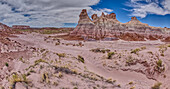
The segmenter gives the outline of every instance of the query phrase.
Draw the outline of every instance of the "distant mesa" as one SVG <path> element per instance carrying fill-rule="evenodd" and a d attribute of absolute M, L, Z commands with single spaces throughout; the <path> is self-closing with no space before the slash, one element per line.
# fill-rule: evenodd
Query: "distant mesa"
<path fill-rule="evenodd" d="M 30 29 L 30 26 L 24 25 L 13 25 L 12 28 L 15 29 Z"/>
<path fill-rule="evenodd" d="M 79 19 L 78 24 L 74 30 L 70 33 L 70 36 L 79 37 L 83 38 L 84 39 L 100 39 L 100 40 L 108 38 L 119 39 L 121 39 L 131 41 L 138 41 L 153 40 L 157 40 L 159 39 L 163 41 L 170 41 L 170 39 L 166 40 L 164 40 L 168 37 L 170 37 L 170 32 L 169 28 L 165 28 L 155 27 L 150 26 L 147 24 L 140 22 L 136 17 L 132 17 L 130 21 L 126 23 L 122 23 L 117 20 L 116 18 L 116 14 L 114 13 L 109 14 L 105 15 L 103 12 L 102 15 L 98 17 L 97 14 L 94 14 L 90 17 L 93 19 L 90 19 L 88 15 L 86 10 L 84 9 L 83 9 L 79 16 Z"/>

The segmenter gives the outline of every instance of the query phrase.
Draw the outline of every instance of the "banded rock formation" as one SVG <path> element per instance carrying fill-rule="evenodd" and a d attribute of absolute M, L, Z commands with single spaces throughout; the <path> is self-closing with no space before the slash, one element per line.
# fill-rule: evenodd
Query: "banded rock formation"
<path fill-rule="evenodd" d="M 131 41 L 143 41 L 147 39 L 152 40 L 157 40 L 159 39 L 163 41 L 170 41 L 170 39 L 168 38 L 170 35 L 170 31 L 168 28 L 164 28 L 152 27 L 147 24 L 140 22 L 136 17 L 132 17 L 130 21 L 126 23 L 122 23 L 117 20 L 116 18 L 116 14 L 114 13 L 113 13 L 106 15 L 103 12 L 102 14 L 99 18 L 97 15 L 98 14 L 93 14 L 91 18 L 92 18 L 92 21 L 89 17 L 86 10 L 84 9 L 83 9 L 79 16 L 80 18 L 78 24 L 74 30 L 70 34 L 70 36 L 83 37 L 81 38 L 87 39 L 91 38 L 95 39 L 112 38 L 121 39 Z"/>
<path fill-rule="evenodd" d="M 15 29 L 30 29 L 30 26 L 24 25 L 13 25 L 12 28 Z"/>
<path fill-rule="evenodd" d="M 11 28 L 4 24 L 0 23 L 0 32 L 7 32 L 11 30 Z"/>

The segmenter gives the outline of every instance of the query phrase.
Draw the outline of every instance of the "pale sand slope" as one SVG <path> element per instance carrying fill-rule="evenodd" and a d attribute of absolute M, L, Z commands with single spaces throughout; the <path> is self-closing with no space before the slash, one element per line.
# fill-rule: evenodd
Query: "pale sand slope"
<path fill-rule="evenodd" d="M 108 53 L 102 54 L 104 53 L 95 53 L 90 51 L 91 49 L 98 48 L 102 48 L 109 49 L 112 51 L 121 52 L 126 50 L 127 52 L 131 52 L 131 49 L 139 48 L 145 46 L 146 48 L 145 50 L 141 52 L 141 54 L 144 53 L 146 54 L 147 51 L 152 51 L 154 52 L 158 50 L 157 46 L 165 44 L 165 43 L 159 41 L 155 41 L 135 42 L 129 42 L 120 40 L 118 41 L 105 41 L 81 42 L 85 45 L 83 47 L 68 45 L 72 43 L 74 44 L 78 44 L 80 42 L 78 41 L 68 41 L 60 39 L 60 42 L 64 44 L 56 45 L 54 44 L 58 41 L 54 40 L 51 40 L 50 36 L 49 39 L 48 36 L 50 35 L 43 35 L 35 33 L 30 33 L 32 34 L 18 35 L 18 38 L 10 38 L 19 42 L 23 45 L 25 45 L 29 47 L 33 47 L 47 50 L 54 53 L 64 53 L 74 56 L 72 57 L 77 57 L 77 55 L 81 55 L 85 59 L 85 63 L 81 65 L 86 66 L 86 67 L 89 71 L 99 75 L 102 76 L 107 79 L 110 78 L 114 80 L 116 80 L 117 84 L 120 84 L 122 87 L 119 89 L 127 89 L 133 86 L 128 85 L 128 83 L 133 81 L 134 84 L 133 84 L 136 88 L 137 89 L 148 89 L 156 83 L 157 81 L 150 79 L 149 79 L 142 73 L 131 70 L 127 71 L 120 70 L 123 69 L 125 69 L 124 66 L 116 66 L 114 68 L 110 68 L 107 66 L 107 62 L 109 62 L 108 65 L 115 65 L 114 62 L 109 59 L 106 58 L 107 54 Z M 165 53 L 165 55 L 162 60 L 166 60 L 163 62 L 166 64 L 165 75 L 166 73 L 166 78 L 158 77 L 158 81 L 162 82 L 164 88 L 169 87 L 170 87 L 170 85 L 167 83 L 170 82 L 170 71 L 169 66 L 170 68 L 170 62 L 168 58 L 170 58 L 170 55 L 168 55 L 170 50 L 170 48 L 168 48 L 168 49 Z M 47 40 L 43 40 L 46 36 L 48 38 Z M 137 68 L 141 66 L 135 65 L 136 69 Z M 106 66 L 102 66 L 104 65 L 104 62 L 106 62 Z M 130 55 L 127 53 L 123 54 L 126 55 Z M 138 57 L 134 54 L 132 54 L 136 57 Z M 121 61 L 120 60 L 120 65 L 121 65 Z M 121 68 L 119 69 L 118 67 L 119 67 Z M 123 61 L 122 64 L 123 65 Z"/>

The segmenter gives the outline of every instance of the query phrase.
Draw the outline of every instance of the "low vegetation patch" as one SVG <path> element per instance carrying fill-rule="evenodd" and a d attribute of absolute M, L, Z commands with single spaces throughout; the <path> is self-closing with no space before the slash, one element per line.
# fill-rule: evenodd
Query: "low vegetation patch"
<path fill-rule="evenodd" d="M 63 58 L 67 55 L 64 53 L 58 53 L 56 54 L 60 57 L 58 58 Z"/>
<path fill-rule="evenodd" d="M 153 52 L 152 51 L 148 51 L 147 53 L 153 55 Z"/>
<path fill-rule="evenodd" d="M 107 55 L 107 59 L 111 59 L 112 57 L 115 53 L 116 52 L 109 52 Z"/>
<path fill-rule="evenodd" d="M 163 64 L 161 59 L 160 59 L 155 63 L 157 64 L 155 68 L 155 70 L 156 70 L 161 73 L 162 72 L 165 70 L 165 66 Z"/>
<path fill-rule="evenodd" d="M 125 66 L 135 65 L 136 64 L 136 60 L 137 59 L 133 58 L 131 55 L 127 57 Z"/>
<path fill-rule="evenodd" d="M 77 57 L 78 61 L 79 61 L 83 63 L 84 63 L 84 58 L 82 56 L 78 55 L 78 59 Z"/>
<path fill-rule="evenodd" d="M 133 86 L 129 89 L 135 89 L 135 86 Z"/>
<path fill-rule="evenodd" d="M 158 46 L 160 53 L 162 54 L 167 50 L 167 46 L 165 45 L 160 45 L 162 46 Z"/>
<path fill-rule="evenodd" d="M 47 29 L 43 28 L 45 29 L 15 29 L 15 31 L 22 32 L 30 32 L 28 33 L 34 32 L 42 34 L 52 34 L 65 33 L 70 33 L 68 32 L 72 31 L 66 28 L 58 28 L 60 29 L 56 28 L 51 28 Z"/>
<path fill-rule="evenodd" d="M 29 82 L 25 74 L 22 74 L 20 75 L 16 73 L 13 73 L 9 80 L 9 81 L 11 84 L 11 88 L 14 89 L 15 89 L 15 84 L 18 82 L 23 82 L 27 84 L 29 83 Z"/>
<path fill-rule="evenodd" d="M 6 62 L 5 65 L 7 67 L 10 65 Z"/>
<path fill-rule="evenodd" d="M 170 47 L 170 44 L 167 46 Z"/>
<path fill-rule="evenodd" d="M 128 83 L 131 85 L 134 83 L 132 81 Z"/>
<path fill-rule="evenodd" d="M 160 89 L 160 86 L 163 84 L 161 83 L 157 83 L 150 89 Z"/>
<path fill-rule="evenodd" d="M 146 46 L 142 46 L 144 47 L 141 47 L 141 51 L 142 50 L 146 49 Z"/>
<path fill-rule="evenodd" d="M 35 64 L 36 65 L 40 63 L 40 62 L 47 63 L 48 63 L 48 62 L 42 59 L 38 59 L 40 60 L 37 60 L 34 62 Z"/>
<path fill-rule="evenodd" d="M 60 43 L 58 42 L 56 42 L 55 45 L 60 45 Z"/>
<path fill-rule="evenodd" d="M 133 50 L 130 52 L 136 54 L 140 51 L 142 50 L 138 48 L 137 48 Z"/>
<path fill-rule="evenodd" d="M 40 52 L 42 53 L 47 49 L 41 49 Z"/>
<path fill-rule="evenodd" d="M 97 53 L 106 53 L 107 51 L 107 53 L 111 51 L 109 49 L 97 48 L 95 49 L 91 49 L 90 51 Z"/>
<path fill-rule="evenodd" d="M 25 62 L 23 58 L 24 57 L 19 58 L 19 59 L 22 63 L 26 63 Z"/>
<path fill-rule="evenodd" d="M 72 46 L 83 47 L 85 45 L 81 42 L 80 42 L 76 44 L 74 43 L 62 43 L 62 44 L 67 46 L 71 45 Z"/>
<path fill-rule="evenodd" d="M 48 83 L 50 83 L 48 73 L 44 73 L 42 76 L 42 81 Z"/>
<path fill-rule="evenodd" d="M 140 48 L 137 48 L 131 51 L 131 53 L 138 54 L 138 52 L 146 49 L 146 47 L 144 46 Z"/>

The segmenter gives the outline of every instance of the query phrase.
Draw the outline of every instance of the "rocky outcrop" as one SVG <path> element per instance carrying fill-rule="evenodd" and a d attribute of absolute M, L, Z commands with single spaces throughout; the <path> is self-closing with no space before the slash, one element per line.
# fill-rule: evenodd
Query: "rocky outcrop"
<path fill-rule="evenodd" d="M 83 10 L 82 11 L 79 16 L 80 19 L 78 23 L 81 24 L 93 24 L 88 15 L 86 10 L 85 9 Z"/>
<path fill-rule="evenodd" d="M 163 40 L 170 36 L 170 31 L 168 28 L 164 28 L 152 27 L 147 24 L 140 22 L 136 17 L 132 17 L 130 21 L 126 23 L 122 23 L 117 20 L 116 18 L 116 14 L 114 13 L 109 14 L 105 15 L 103 12 L 102 14 L 99 18 L 96 13 L 91 16 L 92 20 L 89 17 L 86 10 L 84 9 L 79 16 L 80 19 L 79 20 L 78 24 L 74 30 L 74 31 L 71 32 L 70 35 L 71 36 L 81 37 L 85 39 L 95 39 L 114 38 L 126 40 L 143 41 L 147 39 L 151 40 L 155 40 L 159 39 Z"/>
<path fill-rule="evenodd" d="M 0 32 L 6 32 L 11 31 L 11 28 L 4 24 L 0 23 Z"/>

